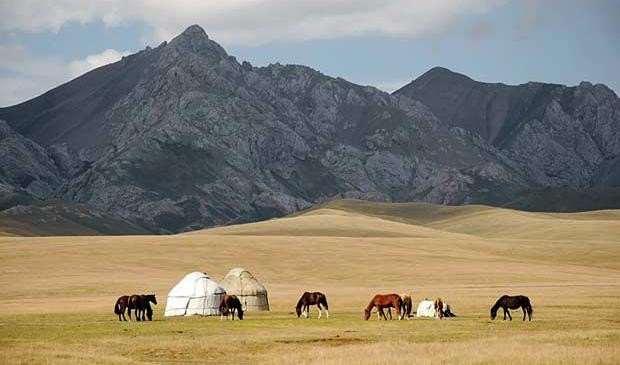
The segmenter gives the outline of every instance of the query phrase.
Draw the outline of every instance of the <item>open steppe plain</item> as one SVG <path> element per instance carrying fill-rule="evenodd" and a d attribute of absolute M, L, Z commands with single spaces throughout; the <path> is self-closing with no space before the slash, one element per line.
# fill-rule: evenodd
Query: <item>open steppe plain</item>
<path fill-rule="evenodd" d="M 620 211 L 613 210 L 565 214 L 531 213 L 481 206 L 446 207 L 415 203 L 399 204 L 373 203 L 346 200 L 332 202 L 292 216 L 256 223 L 216 228 L 169 236 L 118 236 L 0 237 L 0 363 L 227 363 L 489 363 L 620 363 Z M 205 271 L 218 281 L 234 266 L 249 269 L 268 289 L 272 312 L 248 313 L 245 321 L 224 321 L 211 317 L 163 318 L 167 291 L 189 271 Z M 450 304 L 458 317 L 443 321 L 417 318 L 403 321 L 362 321 L 362 310 L 374 293 L 409 293 L 416 304 L 420 299 L 441 297 Z M 120 294 L 155 292 L 159 300 L 153 323 L 118 322 L 111 309 Z M 534 321 L 521 322 L 521 311 L 513 311 L 514 321 L 489 320 L 489 308 L 501 294 L 522 294 L 530 296 L 534 307 Z M 304 290 L 325 292 L 329 298 L 331 318 L 318 320 L 314 309 L 312 319 L 297 319 L 293 312 L 297 298 Z"/>

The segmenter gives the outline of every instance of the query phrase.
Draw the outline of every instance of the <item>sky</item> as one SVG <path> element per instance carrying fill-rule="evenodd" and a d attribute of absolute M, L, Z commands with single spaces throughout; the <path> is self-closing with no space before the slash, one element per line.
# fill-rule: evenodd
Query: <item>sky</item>
<path fill-rule="evenodd" d="M 246 60 L 258 67 L 277 62 L 303 64 L 332 76 L 338 76 L 359 84 L 372 85 L 389 92 L 396 90 L 435 66 L 442 66 L 481 81 L 515 84 L 537 81 L 575 85 L 582 81 L 605 84 L 618 93 L 620 85 L 620 1 L 616 0 L 450 0 L 419 1 L 263 0 L 176 0 L 103 0 L 93 1 L 71 0 L 0 0 L 0 106 L 13 105 L 35 97 L 92 69 L 118 60 L 123 56 L 171 39 L 192 24 L 198 24 L 240 62 Z"/>

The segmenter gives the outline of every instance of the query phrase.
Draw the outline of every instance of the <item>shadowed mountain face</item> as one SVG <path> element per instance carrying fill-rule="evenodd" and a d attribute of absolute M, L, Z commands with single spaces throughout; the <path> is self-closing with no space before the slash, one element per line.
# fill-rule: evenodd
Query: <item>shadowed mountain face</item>
<path fill-rule="evenodd" d="M 549 172 L 530 156 L 522 156 L 503 142 L 506 122 L 480 119 L 481 128 L 475 127 L 474 116 L 461 124 L 446 122 L 445 110 L 413 92 L 419 80 L 392 95 L 322 74 L 305 66 L 276 64 L 257 68 L 246 62 L 240 64 L 195 25 L 171 41 L 92 71 L 35 99 L 0 111 L 0 118 L 6 121 L 1 141 L 14 161 L 28 160 L 31 165 L 1 164 L 0 186 L 15 196 L 45 201 L 53 198 L 92 209 L 155 232 L 176 232 L 208 226 L 262 219 L 290 213 L 332 198 L 344 197 L 386 201 L 423 201 L 446 204 L 479 203 L 505 204 L 516 200 L 522 191 L 561 185 L 580 189 L 594 185 L 594 174 L 600 174 L 595 183 L 613 187 L 617 150 L 599 126 L 605 117 L 602 110 L 589 127 L 576 130 L 572 142 L 593 137 L 595 128 L 610 150 L 604 158 L 583 157 L 585 163 L 564 165 L 566 178 L 539 178 Z M 608 114 L 612 124 L 609 134 L 617 133 L 617 97 L 611 92 Z M 536 136 L 557 133 L 542 122 L 535 125 Z M 488 133 L 486 123 L 499 128 Z M 25 174 L 30 176 L 27 180 L 14 178 Z M 565 88 L 540 84 L 542 88 Z M 431 79 L 426 87 L 435 87 Z"/>
<path fill-rule="evenodd" d="M 393 94 L 407 96 L 425 104 L 445 125 L 462 128 L 478 134 L 518 164 L 529 180 L 543 186 L 581 189 L 596 186 L 620 186 L 620 100 L 613 91 L 603 85 L 595 85 L 585 82 L 576 87 L 532 82 L 515 86 L 477 82 L 463 75 L 441 68 L 434 68 Z"/>

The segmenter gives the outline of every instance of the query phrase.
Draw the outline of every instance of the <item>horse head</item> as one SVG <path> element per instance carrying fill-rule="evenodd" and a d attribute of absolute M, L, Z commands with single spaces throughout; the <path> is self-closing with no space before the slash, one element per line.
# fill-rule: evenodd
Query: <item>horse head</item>
<path fill-rule="evenodd" d="M 496 320 L 495 319 L 497 315 L 497 311 L 498 307 L 497 309 L 495 306 L 491 308 L 490 313 L 490 317 L 492 320 Z"/>
<path fill-rule="evenodd" d="M 368 320 L 370 318 L 371 312 L 369 309 L 365 308 L 364 311 L 363 319 L 366 320 Z"/>
<path fill-rule="evenodd" d="M 147 297 L 147 301 L 148 301 L 154 304 L 155 305 L 157 305 L 157 302 L 155 294 L 150 294 L 145 297 Z"/>

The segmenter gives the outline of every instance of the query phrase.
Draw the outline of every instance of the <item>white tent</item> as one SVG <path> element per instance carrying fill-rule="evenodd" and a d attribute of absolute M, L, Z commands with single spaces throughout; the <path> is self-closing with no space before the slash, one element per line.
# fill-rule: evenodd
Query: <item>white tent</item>
<path fill-rule="evenodd" d="M 240 300 L 243 306 L 243 309 L 247 311 L 269 311 L 269 305 L 266 288 L 248 271 L 242 268 L 235 268 L 230 271 L 222 281 L 221 286 L 225 288 L 228 295 L 236 295 Z"/>
<path fill-rule="evenodd" d="M 209 278 L 206 273 L 198 272 L 192 272 L 186 276 L 172 288 L 168 295 L 165 311 L 165 316 L 187 316 L 196 314 L 203 315 L 216 315 L 220 314 L 219 307 L 221 301 L 226 292 L 219 284 Z"/>
<path fill-rule="evenodd" d="M 419 317 L 434 317 L 436 316 L 436 312 L 434 306 L 434 301 L 428 300 L 424 300 L 419 303 L 419 304 L 416 311 L 416 316 Z"/>

